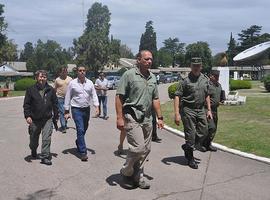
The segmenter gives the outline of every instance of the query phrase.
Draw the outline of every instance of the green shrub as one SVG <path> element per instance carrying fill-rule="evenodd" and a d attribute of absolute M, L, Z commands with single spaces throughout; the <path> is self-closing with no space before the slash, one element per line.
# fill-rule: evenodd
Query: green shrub
<path fill-rule="evenodd" d="M 168 87 L 168 94 L 170 99 L 174 99 L 176 90 L 177 90 L 177 87 L 179 83 L 175 83 L 171 85 Z"/>
<path fill-rule="evenodd" d="M 269 92 L 270 92 L 270 75 L 266 75 L 268 76 L 265 76 L 263 80 L 265 89 Z"/>
<path fill-rule="evenodd" d="M 22 91 L 27 89 L 29 87 L 35 84 L 36 82 L 34 79 L 30 78 L 22 78 L 24 79 L 17 80 L 14 87 L 14 90 L 18 91 Z"/>
<path fill-rule="evenodd" d="M 231 90 L 244 89 L 250 89 L 251 87 L 251 82 L 246 80 L 230 80 L 230 90 L 233 91 Z"/>

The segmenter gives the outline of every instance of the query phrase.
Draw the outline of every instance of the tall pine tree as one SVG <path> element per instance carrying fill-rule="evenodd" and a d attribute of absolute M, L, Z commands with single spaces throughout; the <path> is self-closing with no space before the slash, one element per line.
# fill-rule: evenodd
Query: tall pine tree
<path fill-rule="evenodd" d="M 99 70 L 102 70 L 108 62 L 109 58 L 110 42 L 109 38 L 110 22 L 110 16 L 111 14 L 107 6 L 100 3 L 95 2 L 88 11 L 86 27 L 82 36 L 78 40 L 74 40 L 74 44 L 77 57 L 77 62 L 79 65 L 83 65 L 87 67 L 91 70 L 97 75 Z"/>
<path fill-rule="evenodd" d="M 141 36 L 140 40 L 139 51 L 144 50 L 148 50 L 152 52 L 154 58 L 152 67 L 155 68 L 157 68 L 157 49 L 156 32 L 154 31 L 153 22 L 154 21 L 148 21 L 147 23 L 146 21 L 145 31 Z"/>

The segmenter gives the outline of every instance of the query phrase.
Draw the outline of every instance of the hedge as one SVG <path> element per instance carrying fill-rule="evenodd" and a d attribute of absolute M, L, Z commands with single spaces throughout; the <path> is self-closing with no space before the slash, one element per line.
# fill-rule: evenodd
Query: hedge
<path fill-rule="evenodd" d="M 265 76 L 263 80 L 265 89 L 269 92 L 270 92 L 270 75 L 266 75 L 268 76 Z"/>
<path fill-rule="evenodd" d="M 230 80 L 230 89 L 231 91 L 239 89 L 250 89 L 251 87 L 251 82 L 246 80 Z"/>
<path fill-rule="evenodd" d="M 179 83 L 175 83 L 171 85 L 168 87 L 168 95 L 170 99 L 174 99 L 176 90 L 177 90 L 177 87 Z"/>
<path fill-rule="evenodd" d="M 23 91 L 27 89 L 29 87 L 35 84 L 36 82 L 34 79 L 30 78 L 22 78 L 24 79 L 17 80 L 15 83 L 14 90 L 19 91 Z"/>

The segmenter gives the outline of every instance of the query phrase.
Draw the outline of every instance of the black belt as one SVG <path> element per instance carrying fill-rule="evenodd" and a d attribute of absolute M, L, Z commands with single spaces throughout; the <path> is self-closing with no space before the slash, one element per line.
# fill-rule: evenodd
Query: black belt
<path fill-rule="evenodd" d="M 71 109 L 75 109 L 86 110 L 90 109 L 90 106 L 86 107 L 76 107 L 72 106 Z"/>
<path fill-rule="evenodd" d="M 183 103 L 183 107 L 187 107 L 193 109 L 200 109 L 204 108 L 204 105 L 200 105 L 185 103 Z"/>

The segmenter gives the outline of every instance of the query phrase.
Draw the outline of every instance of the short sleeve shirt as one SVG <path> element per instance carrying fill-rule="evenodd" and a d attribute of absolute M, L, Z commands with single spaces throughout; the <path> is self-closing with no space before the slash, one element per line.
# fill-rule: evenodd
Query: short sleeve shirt
<path fill-rule="evenodd" d="M 207 78 L 202 74 L 199 75 L 201 76 L 196 77 L 190 73 L 189 73 L 188 77 L 187 77 L 179 82 L 175 95 L 181 97 L 181 101 L 184 107 L 185 105 L 197 108 L 201 108 L 204 106 L 206 97 L 209 95 L 209 83 L 208 78 Z"/>
<path fill-rule="evenodd" d="M 70 81 L 72 81 L 72 78 L 68 76 L 67 75 L 66 79 L 61 79 L 60 77 L 56 78 L 55 83 L 56 93 L 57 97 L 59 97 L 64 98 L 66 93 L 67 87 Z"/>
<path fill-rule="evenodd" d="M 108 85 L 108 81 L 105 77 L 103 80 L 99 79 L 96 80 L 95 85 L 101 88 L 107 89 Z M 96 91 L 98 96 L 107 96 L 107 90 L 99 90 L 97 89 Z"/>
<path fill-rule="evenodd" d="M 149 76 L 147 78 L 142 75 L 137 67 L 135 67 L 125 72 L 121 78 L 117 90 L 116 94 L 118 95 L 122 95 L 124 100 L 124 108 L 127 107 L 131 108 L 134 112 L 137 118 L 138 119 L 142 119 L 142 116 L 145 120 L 151 120 L 152 112 L 152 103 L 154 99 L 158 99 L 159 98 L 157 86 L 157 82 L 155 76 L 150 72 Z"/>

